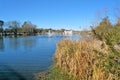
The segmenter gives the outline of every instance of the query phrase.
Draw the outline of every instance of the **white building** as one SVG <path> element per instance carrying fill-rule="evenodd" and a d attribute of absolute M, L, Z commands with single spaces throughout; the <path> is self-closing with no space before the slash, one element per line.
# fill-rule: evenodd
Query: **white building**
<path fill-rule="evenodd" d="M 71 30 L 65 30 L 63 34 L 66 36 L 68 35 L 68 36 L 73 34 L 73 31 Z"/>

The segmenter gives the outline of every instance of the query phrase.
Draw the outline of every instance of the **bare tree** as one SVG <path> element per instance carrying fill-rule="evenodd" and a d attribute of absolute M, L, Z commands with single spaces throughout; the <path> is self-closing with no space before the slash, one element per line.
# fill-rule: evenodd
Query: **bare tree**
<path fill-rule="evenodd" d="M 31 35 L 35 33 L 34 32 L 36 27 L 37 26 L 33 24 L 29 21 L 27 21 L 23 23 L 22 27 L 22 31 L 27 34 Z"/>
<path fill-rule="evenodd" d="M 10 29 L 11 27 L 11 31 L 15 34 L 13 35 L 17 36 L 17 31 L 20 26 L 20 23 L 17 21 L 9 21 L 8 23 L 7 21 L 7 25 Z"/>

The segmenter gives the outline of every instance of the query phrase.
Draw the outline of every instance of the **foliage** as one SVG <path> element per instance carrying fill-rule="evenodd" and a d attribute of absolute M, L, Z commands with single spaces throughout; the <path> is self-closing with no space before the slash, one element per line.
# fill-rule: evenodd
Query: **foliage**
<path fill-rule="evenodd" d="M 102 40 L 104 40 L 106 33 L 110 32 L 109 33 L 111 32 L 113 27 L 110 22 L 108 17 L 105 17 L 99 24 L 99 25 L 94 28 L 94 30 L 92 29 L 93 32 L 95 30 L 94 35 L 95 36 L 99 39 Z"/>
<path fill-rule="evenodd" d="M 104 58 L 105 62 L 104 60 L 102 63 L 104 67 L 103 69 L 106 73 L 109 72 L 109 74 L 110 74 L 108 79 L 111 80 L 111 79 L 113 80 L 119 80 L 120 78 L 120 45 L 119 47 L 120 39 L 120 31 L 119 33 L 120 29 L 119 20 L 118 22 L 115 26 L 114 24 L 112 28 L 111 25 L 104 24 L 104 27 L 100 25 L 98 26 L 94 29 L 96 34 L 94 34 L 94 36 L 98 36 L 98 35 L 103 38 L 101 39 L 104 40 L 107 45 L 108 45 L 109 49 L 109 55 L 105 56 L 105 60 Z M 99 34 L 99 33 L 103 33 L 104 35 Z M 106 76 L 108 76 L 107 74 Z M 111 75 L 111 78 L 110 77 Z"/>
<path fill-rule="evenodd" d="M 25 33 L 33 34 L 36 27 L 36 25 L 35 25 L 28 21 L 29 22 L 24 22 L 22 26 L 22 31 Z"/>
<path fill-rule="evenodd" d="M 2 27 L 4 23 L 4 21 L 0 20 L 0 32 L 3 32 L 3 28 Z"/>
<path fill-rule="evenodd" d="M 0 20 L 0 27 L 2 27 L 4 23 L 4 21 Z"/>
<path fill-rule="evenodd" d="M 17 36 L 18 30 L 19 26 L 20 28 L 20 23 L 18 21 L 14 20 L 15 21 L 10 21 L 6 23 L 9 28 L 10 28 L 12 33 L 14 33 L 15 36 Z"/>
<path fill-rule="evenodd" d="M 116 25 L 111 25 L 111 23 L 109 21 L 108 17 L 103 19 L 100 23 L 99 25 L 94 28 L 92 28 L 92 31 L 95 37 L 96 36 L 96 38 L 103 41 L 105 41 L 107 45 L 110 45 L 111 47 L 116 44 L 119 43 L 120 40 L 120 36 L 119 35 L 120 35 L 120 32 L 119 32 L 120 31 L 120 26 L 119 23 L 117 23 Z M 119 21 L 118 22 L 119 22 Z"/>
<path fill-rule="evenodd" d="M 58 34 L 62 34 L 63 33 L 65 29 L 56 30 L 51 28 L 45 29 L 41 28 L 37 28 L 37 26 L 29 21 L 26 21 L 22 24 L 19 22 L 15 20 L 11 21 L 5 22 L 1 20 L 0 21 L 0 32 L 4 33 L 5 34 L 1 36 L 15 36 L 19 35 L 17 36 L 24 35 L 22 36 L 36 35 L 43 34 L 47 34 L 50 29 L 53 33 L 54 32 Z M 5 26 L 4 30 L 2 27 L 4 23 L 5 25 L 3 26 Z"/>
<path fill-rule="evenodd" d="M 0 28 L 0 33 L 3 32 L 3 28 Z"/>

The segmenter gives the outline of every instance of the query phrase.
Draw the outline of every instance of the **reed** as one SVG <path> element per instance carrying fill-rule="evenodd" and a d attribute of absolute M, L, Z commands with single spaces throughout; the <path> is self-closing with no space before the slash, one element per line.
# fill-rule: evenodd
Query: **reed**
<path fill-rule="evenodd" d="M 113 52 L 105 42 L 96 39 L 92 39 L 92 38 L 90 39 L 75 40 L 65 39 L 61 40 L 57 45 L 57 47 L 56 51 L 54 55 L 54 63 L 48 72 L 48 73 L 43 75 L 43 78 L 39 80 L 120 80 L 120 61 L 119 63 L 120 58 L 118 56 L 120 53 Z M 47 76 L 46 79 L 44 76 Z M 118 55 L 115 55 L 116 54 Z"/>
<path fill-rule="evenodd" d="M 55 60 L 54 68 L 58 68 L 60 69 L 59 73 L 61 72 L 64 74 L 62 75 L 67 75 L 69 78 L 69 80 L 113 80 L 113 79 L 117 80 L 118 76 L 115 78 L 113 78 L 114 73 L 113 75 L 108 69 L 105 64 L 108 64 L 109 66 L 108 56 L 109 58 L 109 48 L 105 43 L 95 39 L 89 40 L 88 39 L 80 40 L 75 41 L 67 39 L 64 39 L 60 41 L 57 46 L 57 49 L 54 56 L 54 62 Z M 67 79 L 63 79 L 61 80 L 65 80 Z M 104 44 L 104 49 L 103 47 Z M 75 79 L 72 79 L 73 78 Z"/>

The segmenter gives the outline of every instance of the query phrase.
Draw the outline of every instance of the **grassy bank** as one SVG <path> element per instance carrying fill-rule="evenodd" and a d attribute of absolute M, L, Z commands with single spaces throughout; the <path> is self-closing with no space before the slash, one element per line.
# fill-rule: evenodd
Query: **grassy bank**
<path fill-rule="evenodd" d="M 41 74 L 43 76 L 39 75 L 42 79 L 43 77 L 45 78 L 41 80 L 119 80 L 120 78 L 120 62 L 117 61 L 117 59 L 120 59 L 116 54 L 120 54 L 118 53 L 114 53 L 109 50 L 109 46 L 106 45 L 106 43 L 103 49 L 103 42 L 94 39 L 92 40 L 73 41 L 72 40 L 64 39 L 58 43 L 56 52 L 54 56 L 54 64 L 50 70 L 48 75 L 48 73 Z"/>

